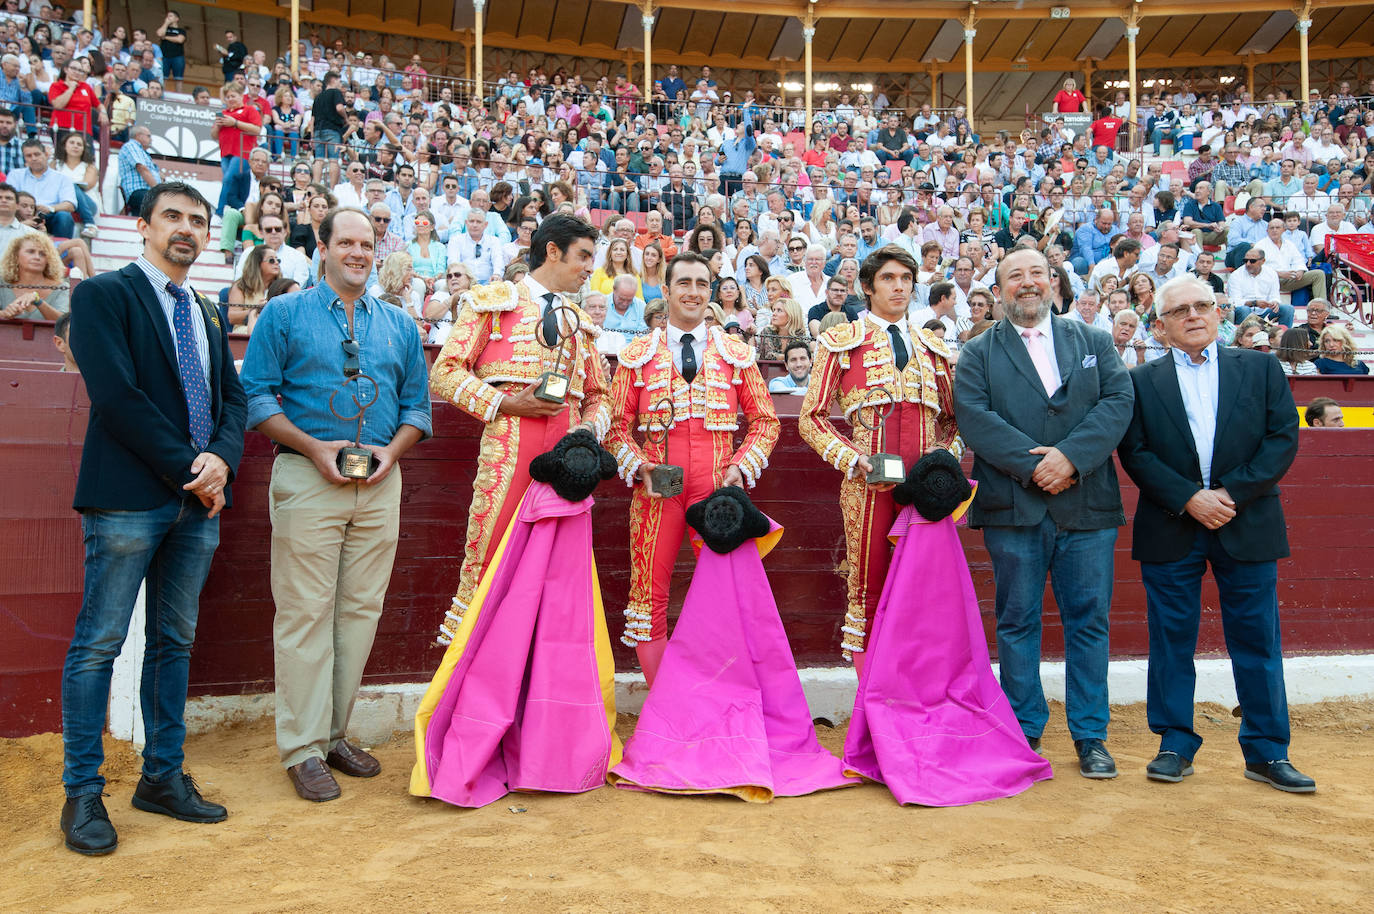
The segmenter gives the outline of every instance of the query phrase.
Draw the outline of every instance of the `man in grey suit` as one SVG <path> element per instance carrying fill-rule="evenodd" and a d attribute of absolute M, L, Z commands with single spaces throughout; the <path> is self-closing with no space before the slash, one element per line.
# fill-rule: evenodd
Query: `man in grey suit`
<path fill-rule="evenodd" d="M 1006 319 L 964 345 L 955 378 L 956 417 L 963 441 L 975 451 L 974 476 L 980 482 L 970 513 L 970 526 L 981 529 L 993 564 L 1001 684 L 1032 747 L 1037 748 L 1049 714 L 1039 674 L 1043 594 L 1048 574 L 1063 623 L 1067 667 L 1066 712 L 1082 775 L 1091 778 L 1115 778 L 1116 764 L 1104 744 L 1109 717 L 1107 688 L 1108 616 L 1112 596 L 1114 546 L 1124 515 L 1112 453 L 1132 420 L 1133 386 L 1107 332 L 1050 315 L 1050 274 L 1047 259 L 1035 249 L 1020 249 L 1005 257 L 997 272 Z"/>

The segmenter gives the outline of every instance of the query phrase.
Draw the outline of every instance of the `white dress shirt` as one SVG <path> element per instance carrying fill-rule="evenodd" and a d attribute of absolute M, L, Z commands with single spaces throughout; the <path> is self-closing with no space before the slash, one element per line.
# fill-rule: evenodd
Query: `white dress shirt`
<path fill-rule="evenodd" d="M 707 324 L 703 321 L 696 328 L 686 331 L 680 329 L 670 323 L 667 329 L 667 343 L 675 367 L 680 374 L 682 367 L 683 337 L 689 332 L 693 338 L 691 344 L 692 350 L 696 358 L 697 369 L 699 374 L 702 368 L 702 361 L 706 344 Z"/>
<path fill-rule="evenodd" d="M 351 183 L 345 182 L 334 188 L 332 192 L 336 199 L 338 208 L 353 208 L 366 209 L 364 192 L 360 190 L 355 190 Z"/>
<path fill-rule="evenodd" d="M 473 284 L 484 283 L 501 278 L 504 267 L 500 251 L 502 246 L 501 242 L 489 236 L 485 236 L 476 243 L 465 231 L 451 234 L 447 249 L 448 263 L 462 263 L 471 271 Z"/>
<path fill-rule="evenodd" d="M 1307 270 L 1306 260 L 1293 242 L 1281 238 L 1281 244 L 1276 245 L 1268 236 L 1253 245 L 1255 249 L 1262 250 L 1265 254 L 1265 267 L 1277 271 L 1295 271 L 1302 273 Z"/>
<path fill-rule="evenodd" d="M 1219 385 L 1219 374 L 1217 366 L 1217 344 L 1214 340 L 1203 352 L 1203 361 L 1197 364 L 1179 348 L 1171 349 L 1183 403 L 1198 456 L 1203 488 L 1211 488 L 1211 466 L 1215 435 Z"/>
<path fill-rule="evenodd" d="M 1254 275 L 1243 265 L 1231 272 L 1226 285 L 1227 298 L 1233 304 L 1243 305 L 1250 301 L 1278 302 L 1280 298 L 1279 280 L 1276 271 L 1266 263 L 1258 275 Z"/>

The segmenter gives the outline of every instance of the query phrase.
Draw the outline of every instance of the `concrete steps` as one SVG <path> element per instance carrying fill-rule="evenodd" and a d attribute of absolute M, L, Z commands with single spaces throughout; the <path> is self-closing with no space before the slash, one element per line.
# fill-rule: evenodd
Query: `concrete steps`
<path fill-rule="evenodd" d="M 97 221 L 97 235 L 91 242 L 92 258 L 97 272 L 117 270 L 137 259 L 143 251 L 143 241 L 137 230 L 137 220 L 133 217 L 114 215 L 101 215 Z M 229 284 L 233 278 L 232 266 L 225 264 L 223 255 L 219 248 L 219 227 L 212 227 L 209 244 L 190 271 L 190 283 L 202 293 L 213 298 L 221 288 Z"/>

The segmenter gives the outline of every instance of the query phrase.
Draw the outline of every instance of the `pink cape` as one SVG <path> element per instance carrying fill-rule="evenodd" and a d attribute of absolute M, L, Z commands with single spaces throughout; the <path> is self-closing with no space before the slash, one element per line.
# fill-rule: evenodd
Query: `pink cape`
<path fill-rule="evenodd" d="M 975 593 L 953 517 L 929 524 L 910 505 L 902 510 L 891 532 L 896 547 L 878 607 L 869 627 L 868 649 L 844 749 L 844 770 L 886 784 L 900 804 L 951 806 L 1011 796 L 1052 775 L 1051 765 L 1030 748 L 992 670 Z"/>
<path fill-rule="evenodd" d="M 417 760 L 409 791 L 461 806 L 478 807 L 497 800 L 511 790 L 582 792 L 604 785 L 609 766 L 619 759 L 620 745 L 614 734 L 614 681 L 609 642 L 593 560 L 589 498 L 574 504 L 562 499 L 546 483 L 531 482 L 416 715 Z"/>
<path fill-rule="evenodd" d="M 762 557 L 778 539 L 782 529 L 773 523 L 771 533 L 723 555 L 701 548 L 686 601 L 633 735 L 626 745 L 624 761 L 612 769 L 610 781 L 618 787 L 670 793 L 726 793 L 754 802 L 766 802 L 776 796 L 795 796 L 859 783 L 844 775 L 840 761 L 818 742 L 795 664 L 762 563 Z"/>

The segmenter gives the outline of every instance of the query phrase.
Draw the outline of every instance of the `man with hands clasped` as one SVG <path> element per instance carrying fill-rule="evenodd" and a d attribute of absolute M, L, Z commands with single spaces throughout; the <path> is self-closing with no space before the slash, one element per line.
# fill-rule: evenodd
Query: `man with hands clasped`
<path fill-rule="evenodd" d="M 117 836 L 103 804 L 102 743 L 113 663 L 124 643 L 140 585 L 146 580 L 147 641 L 140 698 L 146 737 L 142 775 L 131 800 L 136 808 L 189 822 L 212 823 L 226 819 L 225 807 L 202 799 L 192 778 L 182 770 L 189 660 L 197 620 L 199 595 L 219 540 L 219 512 L 229 501 L 229 487 L 243 450 L 245 398 L 216 308 L 187 285 L 188 270 L 208 242 L 210 203 L 191 185 L 164 182 L 147 190 L 137 226 L 145 242 L 142 256 L 132 265 L 82 281 L 73 293 L 70 347 L 81 367 L 91 405 L 74 505 L 82 515 L 85 569 L 82 603 L 64 668 L 62 683 L 65 805 L 60 822 L 68 849 L 93 856 L 115 851 Z"/>
<path fill-rule="evenodd" d="M 1042 596 L 1048 574 L 1064 628 L 1066 663 L 1066 713 L 1083 776 L 1091 778 L 1115 778 L 1116 764 L 1104 745 L 1108 720 L 1108 617 L 1112 594 L 1114 545 L 1124 514 L 1112 454 L 1130 421 L 1133 396 L 1131 381 L 1108 333 L 1083 323 L 1050 316 L 1049 265 L 1043 253 L 1022 249 L 1008 254 L 997 271 L 1006 317 L 963 347 L 955 379 L 955 410 L 962 439 L 976 453 L 972 476 L 980 482 L 969 515 L 971 527 L 982 528 L 994 571 L 1000 682 L 1031 746 L 1037 749 L 1049 714 L 1040 678 Z"/>
<path fill-rule="evenodd" d="M 323 277 L 313 288 L 276 298 L 255 325 L 241 375 L 248 398 L 248 424 L 278 443 L 268 494 L 272 526 L 271 585 L 276 610 L 274 629 L 277 750 L 300 797 L 316 802 L 336 799 L 341 793 L 329 767 L 358 778 L 379 774 L 380 763 L 344 736 L 381 613 L 398 541 L 401 486 L 400 457 L 432 430 L 426 364 L 416 324 L 402 310 L 365 294 L 374 259 L 376 232 L 371 219 L 358 209 L 333 209 L 318 229 Z M 358 482 L 343 476 L 335 462 L 342 448 L 353 444 L 354 436 L 373 457 L 371 474 Z M 367 407 L 363 421 L 344 419 L 359 411 L 354 399 Z"/>
<path fill-rule="evenodd" d="M 1286 758 L 1290 735 L 1279 630 L 1276 560 L 1290 554 L 1278 485 L 1298 451 L 1298 413 L 1280 364 L 1265 353 L 1218 345 L 1219 312 L 1212 287 L 1188 275 L 1164 284 L 1155 305 L 1171 353 L 1130 373 L 1136 393 L 1133 419 L 1119 449 L 1122 465 L 1141 491 L 1134 523 L 1132 557 L 1139 561 L 1146 593 L 1150 645 L 1146 713 L 1151 730 L 1161 736 L 1160 751 L 1145 771 L 1151 780 L 1174 783 L 1193 773 L 1192 761 L 1203 740 L 1193 728 L 1194 657 L 1201 611 L 1201 581 L 1209 563 L 1218 588 L 1222 624 L 1242 714 L 1239 736 L 1247 777 L 1286 792 L 1315 792 L 1315 781 L 1299 772 Z"/>

